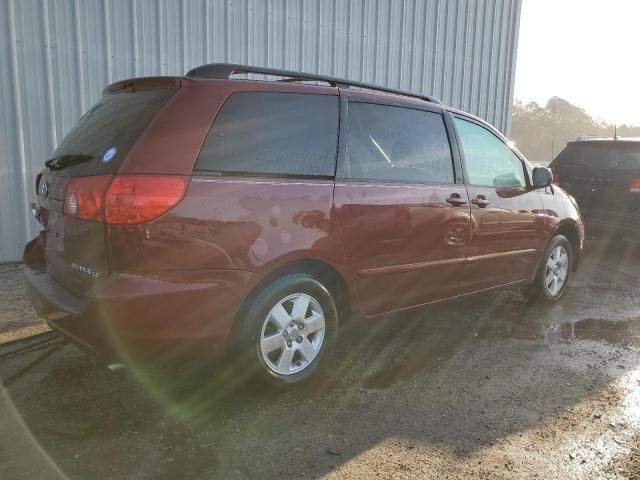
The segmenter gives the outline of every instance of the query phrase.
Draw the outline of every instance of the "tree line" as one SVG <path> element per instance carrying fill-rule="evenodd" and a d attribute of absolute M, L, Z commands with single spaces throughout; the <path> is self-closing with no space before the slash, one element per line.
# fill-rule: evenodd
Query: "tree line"
<path fill-rule="evenodd" d="M 535 102 L 524 103 L 516 99 L 513 109 L 512 120 L 511 137 L 520 151 L 532 162 L 549 162 L 565 147 L 566 143 L 583 136 L 606 137 L 612 138 L 614 134 L 614 125 L 593 118 L 583 109 L 559 97 L 553 97 L 547 101 L 546 105 L 542 106 Z M 616 134 L 620 137 L 640 137 L 640 126 L 618 125 Z"/>

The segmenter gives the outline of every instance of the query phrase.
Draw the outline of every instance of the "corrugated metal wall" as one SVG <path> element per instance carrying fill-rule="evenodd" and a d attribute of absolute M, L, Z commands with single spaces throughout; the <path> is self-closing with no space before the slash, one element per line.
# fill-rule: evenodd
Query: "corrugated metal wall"
<path fill-rule="evenodd" d="M 475 113 L 507 132 L 509 128 L 521 0 L 92 0 L 0 0 L 0 261 L 20 259 L 23 244 L 39 230 L 27 211 L 34 194 L 34 180 L 45 160 L 78 118 L 98 99 L 105 85 L 128 77 L 152 75 L 179 75 L 198 65 L 217 61 L 267 66 L 322 73 L 435 95 L 450 105 Z"/>

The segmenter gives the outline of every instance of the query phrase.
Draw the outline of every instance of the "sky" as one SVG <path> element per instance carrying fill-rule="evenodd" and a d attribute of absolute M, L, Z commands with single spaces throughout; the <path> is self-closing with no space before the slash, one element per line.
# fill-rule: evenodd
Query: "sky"
<path fill-rule="evenodd" d="M 527 102 L 533 100 L 543 104 L 552 96 L 561 97 L 585 109 L 592 117 L 612 123 L 640 125 L 640 0 L 523 0 L 515 83 L 515 98 Z"/>

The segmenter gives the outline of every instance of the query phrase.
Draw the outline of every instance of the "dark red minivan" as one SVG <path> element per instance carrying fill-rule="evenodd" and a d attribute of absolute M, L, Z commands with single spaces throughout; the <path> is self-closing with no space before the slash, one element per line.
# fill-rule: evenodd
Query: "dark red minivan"
<path fill-rule="evenodd" d="M 317 369 L 346 318 L 364 319 L 497 287 L 518 285 L 530 296 L 556 301 L 564 294 L 571 272 L 578 267 L 583 247 L 583 227 L 575 201 L 552 182 L 550 170 L 532 167 L 495 129 L 476 117 L 445 106 L 432 98 L 329 77 L 216 63 L 194 69 L 185 77 L 143 78 L 114 83 L 63 140 L 37 179 L 37 201 L 32 210 L 44 228 L 25 248 L 24 268 L 32 302 L 53 329 L 114 365 L 130 352 L 154 348 L 213 354 L 233 350 L 242 353 L 256 369 L 284 384 L 303 380 Z M 268 75 L 271 80 L 247 79 L 247 75 Z"/>

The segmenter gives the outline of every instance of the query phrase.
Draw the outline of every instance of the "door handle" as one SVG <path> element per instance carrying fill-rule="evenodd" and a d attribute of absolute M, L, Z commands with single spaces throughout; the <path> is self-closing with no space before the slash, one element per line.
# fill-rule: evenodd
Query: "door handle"
<path fill-rule="evenodd" d="M 458 193 L 452 193 L 450 197 L 446 199 L 446 202 L 452 205 L 453 206 L 459 206 L 463 205 L 467 203 L 467 201 L 463 199 L 462 198 Z"/>
<path fill-rule="evenodd" d="M 491 204 L 490 203 L 489 199 L 488 201 L 484 195 L 478 195 L 476 198 L 471 200 L 471 203 L 478 206 L 478 207 L 483 208 Z"/>

